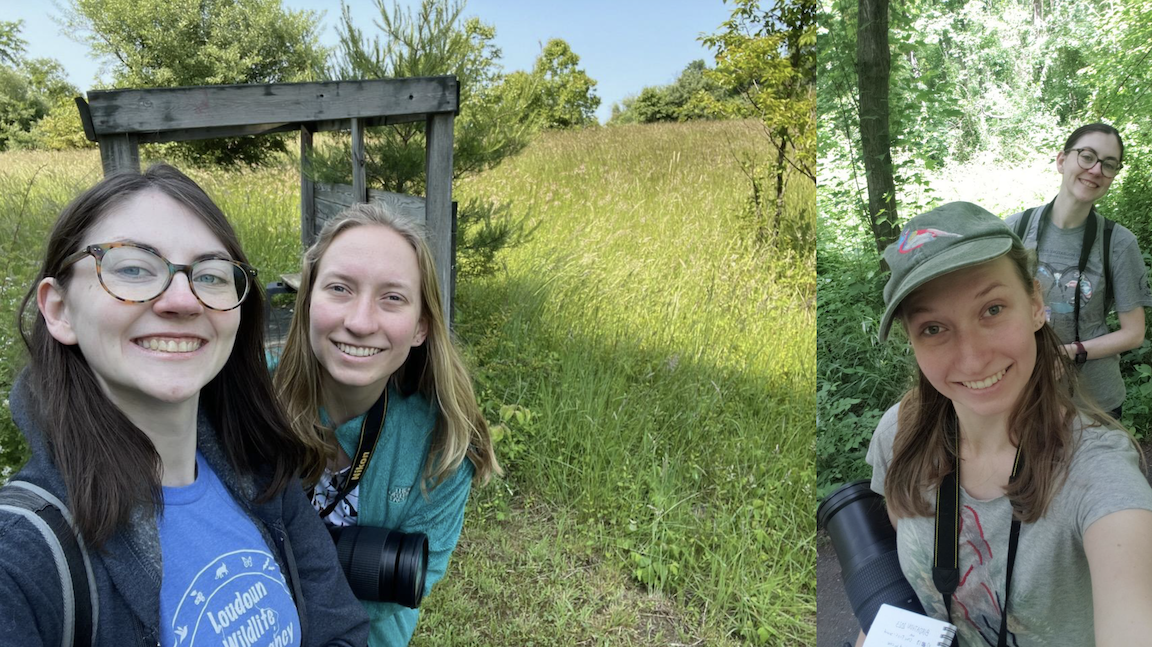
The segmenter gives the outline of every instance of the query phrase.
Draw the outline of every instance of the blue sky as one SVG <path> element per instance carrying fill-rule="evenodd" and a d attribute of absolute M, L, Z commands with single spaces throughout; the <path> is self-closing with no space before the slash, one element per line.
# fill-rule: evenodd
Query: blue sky
<path fill-rule="evenodd" d="M 468 0 L 464 14 L 476 16 L 496 28 L 496 43 L 503 53 L 502 63 L 505 71 L 530 69 L 545 42 L 552 38 L 563 38 L 581 58 L 580 65 L 597 83 L 596 92 L 602 101 L 596 115 L 603 122 L 609 117 L 611 104 L 639 91 L 645 86 L 669 84 L 690 61 L 701 58 L 713 65 L 713 54 L 697 40 L 701 35 L 715 33 L 732 9 L 720 0 L 592 0 L 562 2 L 551 0 Z M 25 20 L 21 36 L 28 44 L 28 56 L 55 58 L 62 63 L 71 82 L 84 91 L 98 78 L 101 63 L 90 55 L 87 46 L 70 39 L 51 18 L 61 13 L 51 1 L 0 0 L 0 20 Z M 321 43 L 331 46 L 337 43 L 335 27 L 341 9 L 337 0 L 282 0 L 285 7 L 326 12 L 322 20 Z M 375 31 L 372 21 L 379 15 L 372 0 L 351 0 L 348 4 L 367 34 Z M 419 0 L 402 0 L 401 6 L 417 5 Z"/>

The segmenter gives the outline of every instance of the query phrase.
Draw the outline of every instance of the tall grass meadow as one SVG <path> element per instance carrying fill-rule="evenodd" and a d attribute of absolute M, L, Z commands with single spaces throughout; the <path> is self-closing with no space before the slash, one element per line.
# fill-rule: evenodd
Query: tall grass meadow
<path fill-rule="evenodd" d="M 489 417 L 501 420 L 501 454 L 512 463 L 512 479 L 579 513 L 590 541 L 627 564 L 636 582 L 658 588 L 705 612 L 708 620 L 758 644 L 810 644 L 814 636 L 814 474 L 812 453 L 815 369 L 814 254 L 780 253 L 753 245 L 741 214 L 748 191 L 737 160 L 753 145 L 736 123 L 650 125 L 550 134 L 504 165 L 458 187 L 459 194 L 525 205 L 534 226 L 531 241 L 505 255 L 506 274 L 464 288 L 459 294 L 463 320 L 459 328 L 478 360 L 483 402 L 529 413 L 520 419 L 493 409 Z M 814 194 L 789 194 L 790 214 L 813 219 Z"/>

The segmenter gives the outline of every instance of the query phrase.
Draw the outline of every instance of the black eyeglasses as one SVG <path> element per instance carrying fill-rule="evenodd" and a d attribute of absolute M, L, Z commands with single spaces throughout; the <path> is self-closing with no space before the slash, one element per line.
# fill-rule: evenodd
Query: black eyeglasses
<path fill-rule="evenodd" d="M 174 264 L 150 249 L 132 243 L 116 242 L 88 246 L 64 259 L 61 271 L 89 255 L 94 256 L 99 282 L 109 295 L 128 303 L 146 303 L 159 297 L 169 287 L 175 273 L 184 273 L 188 278 L 191 291 L 203 305 L 213 310 L 226 311 L 238 307 L 246 297 L 257 275 L 257 270 L 246 264 L 223 258 L 204 258 L 187 265 Z"/>
<path fill-rule="evenodd" d="M 1085 170 L 1090 170 L 1099 160 L 1101 164 L 1101 172 L 1105 177 L 1114 178 L 1123 167 L 1122 163 L 1109 159 L 1101 159 L 1093 149 L 1089 148 L 1079 148 L 1068 151 L 1077 153 L 1077 160 L 1080 167 Z"/>

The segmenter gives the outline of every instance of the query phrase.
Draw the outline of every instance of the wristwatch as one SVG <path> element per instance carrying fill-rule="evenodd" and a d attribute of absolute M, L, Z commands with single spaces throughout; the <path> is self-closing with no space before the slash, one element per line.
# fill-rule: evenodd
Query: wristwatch
<path fill-rule="evenodd" d="M 1087 354 L 1086 350 L 1081 342 L 1077 340 L 1073 342 L 1076 347 L 1077 351 L 1074 358 L 1075 364 L 1078 366 L 1083 365 L 1087 360 Z"/>

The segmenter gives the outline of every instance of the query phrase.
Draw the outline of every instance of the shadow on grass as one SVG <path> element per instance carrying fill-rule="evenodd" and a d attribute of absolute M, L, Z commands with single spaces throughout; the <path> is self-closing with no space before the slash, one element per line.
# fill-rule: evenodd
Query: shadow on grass
<path fill-rule="evenodd" d="M 735 370 L 694 358 L 688 349 L 650 347 L 621 335 L 587 334 L 547 319 L 544 306 L 550 287 L 543 277 L 490 279 L 460 290 L 457 332 L 472 353 L 481 398 L 489 419 L 504 428 L 497 450 L 509 473 L 505 486 L 544 498 L 550 505 L 571 511 L 591 542 L 636 587 L 665 592 L 682 610 L 708 614 L 706 622 L 758 643 L 811 644 L 815 631 L 815 565 L 814 522 L 810 513 L 816 490 L 812 447 L 815 420 L 814 367 L 770 367 L 763 373 Z M 526 422 L 500 416 L 510 408 L 531 412 Z"/>

